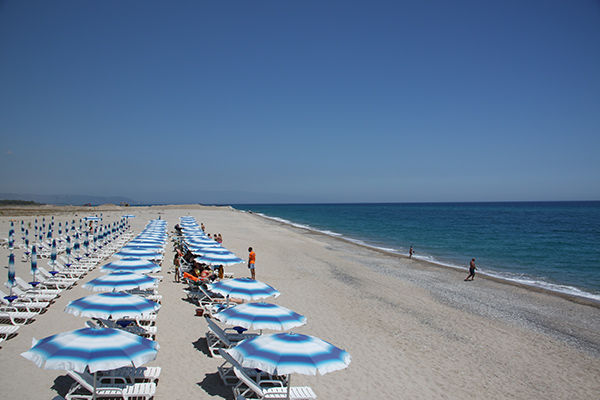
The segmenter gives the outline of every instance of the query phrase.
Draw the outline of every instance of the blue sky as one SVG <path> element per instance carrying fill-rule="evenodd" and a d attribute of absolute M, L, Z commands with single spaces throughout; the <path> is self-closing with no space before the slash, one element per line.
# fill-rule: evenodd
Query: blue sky
<path fill-rule="evenodd" d="M 600 199 L 600 7 L 597 1 L 482 1 L 290 1 L 164 2 L 142 1 L 0 1 L 0 193 L 120 195 L 142 202 L 376 202 Z"/>

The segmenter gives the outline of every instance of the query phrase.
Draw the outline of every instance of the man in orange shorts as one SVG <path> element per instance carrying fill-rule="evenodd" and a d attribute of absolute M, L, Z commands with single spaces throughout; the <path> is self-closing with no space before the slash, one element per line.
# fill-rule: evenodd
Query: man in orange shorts
<path fill-rule="evenodd" d="M 255 280 L 255 261 L 256 257 L 255 253 L 251 247 L 248 248 L 249 253 L 248 262 L 248 267 L 250 270 L 252 279 Z"/>

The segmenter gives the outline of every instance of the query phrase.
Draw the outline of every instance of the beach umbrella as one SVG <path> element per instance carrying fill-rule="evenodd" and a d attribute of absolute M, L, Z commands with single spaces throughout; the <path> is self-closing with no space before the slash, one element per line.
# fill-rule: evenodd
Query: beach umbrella
<path fill-rule="evenodd" d="M 96 216 L 87 216 L 83 218 L 85 219 L 83 220 L 92 221 L 100 221 L 100 218 Z"/>
<path fill-rule="evenodd" d="M 306 324 L 306 318 L 295 312 L 279 305 L 260 302 L 262 303 L 252 303 L 240 304 L 222 311 L 214 315 L 216 319 L 226 324 L 236 326 L 240 326 L 247 329 L 254 329 L 261 330 L 266 329 L 283 331 L 297 327 Z"/>
<path fill-rule="evenodd" d="M 52 271 L 50 271 L 51 275 L 52 273 L 53 275 L 57 273 L 57 271 L 55 271 L 55 265 L 57 257 L 57 251 L 56 244 L 56 240 L 53 240 L 52 243 L 51 253 L 51 257 Z"/>
<path fill-rule="evenodd" d="M 160 253 L 164 252 L 163 246 L 158 244 L 156 244 L 149 246 L 140 246 L 127 244 L 120 249 L 120 251 L 125 252 L 135 251 L 152 252 L 156 252 Z"/>
<path fill-rule="evenodd" d="M 127 214 L 128 215 L 125 215 L 121 218 L 135 218 L 135 215 Z"/>
<path fill-rule="evenodd" d="M 150 260 L 144 259 L 131 257 L 127 257 L 116 261 L 113 261 L 101 267 L 101 271 L 105 272 L 122 271 L 137 273 L 141 274 L 145 274 L 157 272 L 161 270 L 160 266 L 149 261 Z"/>
<path fill-rule="evenodd" d="M 84 288 L 95 291 L 123 291 L 136 289 L 140 289 L 142 290 L 151 288 L 156 285 L 157 279 L 149 277 L 145 275 L 127 272 L 114 272 L 94 279 L 83 285 Z"/>
<path fill-rule="evenodd" d="M 31 256 L 31 266 L 32 280 L 32 284 L 37 281 L 35 276 L 37 272 L 37 260 L 36 247 L 32 245 Z"/>
<path fill-rule="evenodd" d="M 10 288 L 10 296 L 12 296 L 12 288 L 15 284 L 15 262 L 14 255 L 11 250 L 11 253 L 9 254 L 8 265 L 8 279 L 7 283 Z"/>
<path fill-rule="evenodd" d="M 243 366 L 247 368 L 257 368 L 273 375 L 288 375 L 287 388 L 287 398 L 290 399 L 291 373 L 298 373 L 309 375 L 323 374 L 346 368 L 352 360 L 349 353 L 321 339 L 308 335 L 288 333 L 276 333 L 278 334 L 262 335 L 242 341 L 236 346 L 226 351 Z"/>
<path fill-rule="evenodd" d="M 196 258 L 197 262 L 213 265 L 232 265 L 239 264 L 245 261 L 239 258 L 232 253 L 226 254 L 215 254 L 205 253 L 200 257 Z"/>
<path fill-rule="evenodd" d="M 262 282 L 250 279 L 251 278 L 237 278 L 235 279 L 231 279 L 219 281 L 212 284 L 208 284 L 207 286 L 209 290 L 222 295 L 249 301 L 257 300 L 269 297 L 277 297 L 281 294 L 276 289 Z"/>
<path fill-rule="evenodd" d="M 162 254 L 158 252 L 149 250 L 139 249 L 123 250 L 123 249 L 113 255 L 118 258 L 125 258 L 134 257 L 147 259 L 151 260 L 155 260 L 162 259 Z"/>
<path fill-rule="evenodd" d="M 14 222 L 11 221 L 10 226 L 8 238 L 8 242 L 9 250 L 14 250 Z"/>
<path fill-rule="evenodd" d="M 65 251 L 67 256 L 67 260 L 66 265 L 68 268 L 71 264 L 70 260 L 71 254 L 71 241 L 70 236 L 67 236 L 66 239 L 66 246 Z"/>
<path fill-rule="evenodd" d="M 78 316 L 93 318 L 103 318 L 107 319 L 111 318 L 116 320 L 124 318 L 134 318 L 138 316 L 146 316 L 159 310 L 160 304 L 140 296 L 122 292 L 106 292 L 80 298 L 69 303 L 65 308 L 65 312 Z"/>
<path fill-rule="evenodd" d="M 138 367 L 150 361 L 155 359 L 159 346 L 157 342 L 142 337 L 122 330 L 106 328 L 86 328 L 62 333 L 47 337 L 38 341 L 34 339 L 32 348 L 20 355 L 35 363 L 38 367 L 47 369 L 70 370 L 82 373 L 87 369 L 94 374 L 93 400 L 96 396 L 96 385 L 97 371 L 110 370 L 126 366 Z"/>

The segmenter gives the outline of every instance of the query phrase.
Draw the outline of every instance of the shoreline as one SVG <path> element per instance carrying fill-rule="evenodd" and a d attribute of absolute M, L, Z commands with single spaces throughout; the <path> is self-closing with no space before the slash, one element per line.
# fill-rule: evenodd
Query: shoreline
<path fill-rule="evenodd" d="M 421 263 L 431 267 L 448 270 L 467 273 L 467 267 L 462 268 L 438 262 L 427 260 L 417 257 L 411 259 L 407 256 L 392 249 L 387 250 L 383 248 L 346 237 L 341 234 L 331 234 L 308 226 L 304 227 L 291 221 L 287 221 L 277 217 L 271 217 L 260 213 L 233 208 L 236 212 L 254 215 L 264 220 L 269 221 L 304 232 L 323 236 L 383 254 L 389 256 Z M 479 278 L 496 282 L 502 284 L 521 288 L 535 292 L 554 296 L 571 301 L 575 303 L 590 306 L 600 309 L 600 301 L 589 297 L 563 292 L 510 279 L 491 275 L 485 272 L 476 272 Z"/>
<path fill-rule="evenodd" d="M 186 205 L 128 210 L 137 217 L 130 220 L 134 233 L 139 233 L 150 219 L 160 216 L 167 221 L 170 232 L 182 215 L 192 215 L 212 233 L 223 233 L 225 247 L 243 258 L 249 245 L 257 250 L 257 278 L 281 291 L 281 296 L 269 300 L 307 317 L 307 324 L 292 331 L 319 337 L 349 352 L 353 360 L 347 369 L 317 377 L 294 374 L 294 386 L 310 386 L 322 399 L 396 398 L 400 392 L 407 398 L 457 399 L 518 398 L 589 399 L 600 389 L 597 377 L 600 373 L 600 309 L 485 279 L 478 280 L 474 284 L 463 282 L 463 272 L 395 255 L 308 230 L 303 230 L 226 207 L 199 208 Z M 203 318 L 194 316 L 197 306 L 185 300 L 184 284 L 174 282 L 171 267 L 173 249 L 167 245 L 159 291 L 164 300 L 156 321 L 159 350 L 157 359 L 148 364 L 163 368 L 155 399 L 216 399 L 233 400 L 231 388 L 223 385 L 218 374 L 222 359 L 209 357 L 205 336 L 207 325 Z M 84 326 L 86 320 L 63 312 L 68 301 L 92 294 L 81 284 L 102 274 L 97 268 L 73 288 L 65 292 L 47 312 L 36 317 L 35 321 L 20 328 L 17 336 L 0 345 L 0 364 L 11 366 L 0 379 L 7 392 L 23 398 L 52 398 L 65 395 L 73 381 L 63 371 L 37 368 L 18 354 L 30 348 L 33 339 Z M 30 276 L 29 264 L 17 257 L 15 268 L 20 277 Z M 226 269 L 237 277 L 247 277 L 247 267 L 242 263 Z M 122 208 L 103 214 L 108 223 L 123 216 Z M 0 225 L 4 230 L 12 217 L 1 217 Z M 73 218 L 67 214 L 58 216 L 57 221 Z M 0 248 L 0 257 L 9 254 L 5 248 Z M 37 265 L 48 264 L 46 258 Z"/>

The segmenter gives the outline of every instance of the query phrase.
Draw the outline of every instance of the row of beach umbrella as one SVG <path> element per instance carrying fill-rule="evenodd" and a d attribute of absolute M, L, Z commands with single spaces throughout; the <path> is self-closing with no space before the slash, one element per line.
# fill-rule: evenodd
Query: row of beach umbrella
<path fill-rule="evenodd" d="M 32 361 L 41 368 L 71 370 L 83 373 L 86 369 L 94 374 L 94 385 L 96 385 L 98 371 L 110 370 L 126 366 L 138 367 L 154 359 L 160 346 L 156 342 L 131 333 L 110 328 L 86 328 L 50 336 L 37 342 L 29 351 L 22 353 L 22 356 Z M 143 289 L 155 286 L 157 280 L 142 274 L 160 270 L 159 266 L 143 258 L 126 257 L 104 264 L 100 270 L 110 273 L 84 284 L 83 288 L 104 292 L 72 301 L 66 306 L 65 311 L 77 316 L 111 319 L 134 318 L 147 316 L 158 311 L 161 305 L 141 296 L 125 293 L 124 290 Z M 138 239 L 157 236 L 165 232 L 165 225 L 161 222 L 151 221 L 145 229 L 146 235 L 138 235 Z M 96 397 L 95 386 L 92 397 Z"/>
<path fill-rule="evenodd" d="M 214 315 L 215 319 L 232 326 L 261 331 L 259 336 L 244 340 L 234 347 L 226 351 L 245 368 L 257 368 L 272 375 L 287 375 L 287 397 L 290 398 L 290 381 L 292 372 L 310 375 L 323 374 L 345 368 L 349 365 L 351 358 L 347 352 L 321 339 L 311 336 L 294 333 L 280 333 L 263 335 L 262 330 L 266 329 L 280 331 L 286 331 L 306 324 L 306 317 L 279 305 L 262 302 L 252 302 L 228 307 Z M 237 298 L 246 301 L 251 301 L 280 296 L 279 291 L 262 282 L 246 278 L 221 280 L 207 285 L 208 290 L 222 295 L 228 298 Z M 192 217 L 181 217 L 182 230 L 194 231 L 197 225 Z M 189 235 L 185 242 L 189 243 Z"/>

